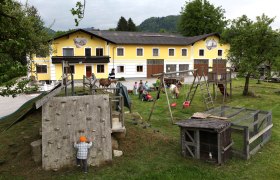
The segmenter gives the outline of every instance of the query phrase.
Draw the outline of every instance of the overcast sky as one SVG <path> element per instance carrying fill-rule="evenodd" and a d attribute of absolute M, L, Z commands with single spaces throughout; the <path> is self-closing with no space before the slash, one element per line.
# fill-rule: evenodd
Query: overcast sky
<path fill-rule="evenodd" d="M 83 28 L 86 27 L 94 27 L 100 29 L 116 28 L 120 16 L 124 16 L 127 20 L 130 16 L 137 26 L 144 20 L 150 17 L 160 17 L 170 15 L 176 15 L 180 14 L 181 9 L 185 4 L 186 0 L 86 0 L 86 6 L 85 17 L 81 22 L 79 27 Z M 215 7 L 220 6 L 226 11 L 225 15 L 227 19 L 233 19 L 245 14 L 252 19 L 264 13 L 270 17 L 277 17 L 272 25 L 274 29 L 280 29 L 280 0 L 209 0 Z M 36 7 L 47 26 L 51 26 L 52 29 L 57 30 L 67 30 L 75 27 L 74 19 L 70 11 L 71 8 L 75 6 L 77 0 L 28 0 L 28 2 Z M 22 2 L 26 2 L 26 0 L 18 0 Z"/>

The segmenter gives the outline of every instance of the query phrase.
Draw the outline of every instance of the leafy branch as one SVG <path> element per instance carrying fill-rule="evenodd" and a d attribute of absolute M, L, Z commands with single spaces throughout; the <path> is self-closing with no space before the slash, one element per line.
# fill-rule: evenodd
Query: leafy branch
<path fill-rule="evenodd" d="M 73 8 L 70 10 L 73 16 L 77 16 L 78 17 L 74 19 L 75 21 L 75 25 L 78 26 L 80 21 L 84 18 L 84 14 L 85 10 L 86 0 L 84 0 L 83 3 L 83 5 L 81 1 L 79 1 L 77 2 L 75 8 Z"/>

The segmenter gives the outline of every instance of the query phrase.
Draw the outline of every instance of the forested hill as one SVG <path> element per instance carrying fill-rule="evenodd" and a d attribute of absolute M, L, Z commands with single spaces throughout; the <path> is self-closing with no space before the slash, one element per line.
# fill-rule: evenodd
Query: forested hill
<path fill-rule="evenodd" d="M 152 17 L 145 20 L 137 27 L 138 31 L 147 32 L 178 32 L 177 29 L 177 24 L 180 17 L 180 15 L 169 15 L 171 16 L 161 17 Z"/>

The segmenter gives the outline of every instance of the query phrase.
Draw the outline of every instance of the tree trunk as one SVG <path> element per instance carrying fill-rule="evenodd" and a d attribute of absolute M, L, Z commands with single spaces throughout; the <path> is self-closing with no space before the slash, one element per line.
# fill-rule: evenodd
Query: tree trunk
<path fill-rule="evenodd" d="M 249 89 L 249 83 L 250 75 L 252 74 L 248 73 L 245 78 L 245 84 L 244 88 L 243 93 L 244 96 L 248 95 Z"/>

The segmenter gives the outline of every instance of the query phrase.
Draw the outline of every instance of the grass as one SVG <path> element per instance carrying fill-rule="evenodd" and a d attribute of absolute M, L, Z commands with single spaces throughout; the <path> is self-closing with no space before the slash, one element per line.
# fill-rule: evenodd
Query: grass
<path fill-rule="evenodd" d="M 280 95 L 274 92 L 280 89 L 279 84 L 266 83 L 258 84 L 253 79 L 250 83 L 250 90 L 260 97 L 245 97 L 241 95 L 243 88 L 244 79 L 233 81 L 233 98 L 225 103 L 231 106 L 244 106 L 248 108 L 267 110 L 272 110 L 274 126 L 272 132 L 272 138 L 256 155 L 252 156 L 250 160 L 243 160 L 238 158 L 234 158 L 226 162 L 223 166 L 219 166 L 205 162 L 188 158 L 184 158 L 180 155 L 179 134 L 179 128 L 175 125 L 171 125 L 168 109 L 163 93 L 158 102 L 150 123 L 152 127 L 144 129 L 141 124 L 137 125 L 132 124 L 132 116 L 126 113 L 126 119 L 127 137 L 120 144 L 119 149 L 123 150 L 124 154 L 122 157 L 114 158 L 112 164 L 97 168 L 90 168 L 90 173 L 85 175 L 75 168 L 66 168 L 57 172 L 47 171 L 43 171 L 40 167 L 31 160 L 29 143 L 39 138 L 38 130 L 41 125 L 41 112 L 37 111 L 26 117 L 24 121 L 20 122 L 4 133 L 0 135 L 0 159 L 7 160 L 4 164 L 0 166 L 0 179 L 97 179 L 279 179 L 280 175 Z M 184 93 L 181 93 L 180 99 L 176 100 L 178 105 L 176 108 L 172 109 L 176 120 L 188 118 L 193 112 L 204 111 L 204 105 L 199 90 L 190 109 L 182 109 L 181 105 L 184 100 Z M 152 103 L 139 101 L 137 96 L 132 96 L 133 110 L 139 112 L 145 121 L 148 119 Z M 216 107 L 222 104 L 222 99 L 220 95 L 215 103 Z M 189 90 L 186 87 L 184 91 Z"/>

